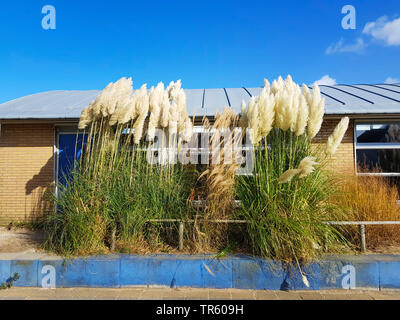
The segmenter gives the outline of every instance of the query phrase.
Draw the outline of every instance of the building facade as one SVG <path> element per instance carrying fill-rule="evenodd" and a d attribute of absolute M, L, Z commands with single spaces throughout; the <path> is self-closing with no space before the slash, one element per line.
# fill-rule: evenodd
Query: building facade
<path fill-rule="evenodd" d="M 63 179 L 62 172 L 66 170 L 75 154 L 77 124 L 82 109 L 95 99 L 100 91 L 55 91 L 36 94 L 0 104 L 0 225 L 18 221 L 32 221 L 53 209 L 51 197 L 57 182 Z M 331 160 L 331 168 L 336 172 L 344 175 L 369 174 L 359 170 L 358 166 L 363 165 L 382 169 L 374 173 L 395 178 L 400 176 L 400 84 L 354 85 L 320 86 L 321 92 L 326 97 L 326 112 L 320 132 L 313 140 L 315 144 L 324 144 L 342 117 L 347 115 L 350 119 L 350 125 L 338 150 Z M 217 110 L 221 111 L 225 106 L 229 106 L 239 113 L 242 99 L 248 101 L 250 97 L 259 93 L 262 88 L 238 88 L 236 89 L 196 89 L 186 90 L 188 112 L 200 121 L 205 116 L 213 116 Z"/>

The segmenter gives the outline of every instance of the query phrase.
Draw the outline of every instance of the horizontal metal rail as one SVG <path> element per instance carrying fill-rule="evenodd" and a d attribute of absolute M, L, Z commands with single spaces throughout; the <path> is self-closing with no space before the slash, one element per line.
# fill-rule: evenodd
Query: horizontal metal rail
<path fill-rule="evenodd" d="M 182 251 L 183 249 L 184 223 L 225 223 L 246 224 L 250 222 L 246 220 L 217 219 L 205 219 L 201 218 L 199 219 L 190 219 L 186 220 L 176 219 L 151 219 L 146 222 L 153 223 L 179 223 L 179 250 Z M 359 229 L 361 241 L 361 251 L 364 252 L 366 251 L 366 246 L 365 225 L 400 225 L 400 221 L 324 221 L 323 224 L 334 225 L 359 225 Z"/>
<path fill-rule="evenodd" d="M 187 223 L 202 222 L 221 223 L 248 223 L 248 221 L 244 220 L 232 220 L 226 219 L 228 220 L 222 219 L 205 219 L 199 218 L 201 219 L 190 219 L 186 220 L 174 219 L 151 219 L 147 221 L 150 222 L 174 222 Z"/>
<path fill-rule="evenodd" d="M 393 224 L 392 225 L 400 224 L 400 221 L 328 221 L 323 223 L 334 225 L 389 225 Z"/>

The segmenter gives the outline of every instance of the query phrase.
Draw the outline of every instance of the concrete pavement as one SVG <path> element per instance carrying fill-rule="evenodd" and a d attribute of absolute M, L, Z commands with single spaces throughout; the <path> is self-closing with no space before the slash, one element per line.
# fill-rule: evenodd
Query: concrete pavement
<path fill-rule="evenodd" d="M 176 289 L 166 288 L 63 288 L 53 289 L 31 288 L 21 288 L 14 287 L 6 290 L 0 290 L 0 300 L 400 300 L 400 291 L 356 290 L 332 290 L 310 291 L 291 291 L 287 292 L 281 291 L 251 290 L 225 289 L 205 289 L 183 288 Z"/>

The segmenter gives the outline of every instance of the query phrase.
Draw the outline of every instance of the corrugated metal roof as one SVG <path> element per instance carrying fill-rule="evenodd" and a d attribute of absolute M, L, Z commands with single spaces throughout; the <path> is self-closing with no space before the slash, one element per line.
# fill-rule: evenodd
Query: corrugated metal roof
<path fill-rule="evenodd" d="M 400 84 L 364 84 L 360 85 L 339 85 L 331 86 L 321 85 L 320 89 L 326 100 L 326 114 L 383 114 L 387 113 L 394 114 L 400 114 Z M 100 90 L 91 90 L 87 91 L 51 91 L 31 95 L 0 104 L 0 119 L 64 119 L 79 118 L 82 109 L 98 96 Z M 187 97 L 187 108 L 190 115 L 202 116 L 206 115 L 213 116 L 217 110 L 221 112 L 225 107 L 230 106 L 239 113 L 242 99 L 248 102 L 251 96 L 257 96 L 262 88 L 242 88 L 200 89 L 185 89 Z"/>

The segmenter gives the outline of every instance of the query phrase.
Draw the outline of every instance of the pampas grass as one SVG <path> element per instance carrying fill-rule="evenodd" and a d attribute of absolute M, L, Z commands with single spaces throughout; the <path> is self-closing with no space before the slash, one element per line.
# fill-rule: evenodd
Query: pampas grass
<path fill-rule="evenodd" d="M 316 85 L 312 92 L 304 85 L 302 91 L 289 75 L 285 80 L 280 77 L 271 84 L 266 80 L 259 96 L 251 97 L 248 104 L 242 103 L 240 121 L 233 109 L 227 108 L 220 114 L 216 113 L 214 124 L 204 119 L 203 126 L 211 134 L 212 162 L 202 174 L 198 184 L 203 181 L 207 203 L 203 218 L 235 218 L 248 220 L 247 233 L 241 234 L 251 243 L 254 254 L 265 256 L 286 262 L 309 261 L 320 254 L 323 247 L 332 251 L 343 242 L 337 228 L 322 223 L 322 221 L 340 219 L 339 211 L 328 200 L 337 191 L 325 169 L 326 159 L 318 151 L 311 148 L 312 140 L 320 129 L 324 110 L 324 101 Z M 165 226 L 155 225 L 146 232 L 145 221 L 152 218 L 172 218 L 185 220 L 194 213 L 189 201 L 196 192 L 192 179 L 197 175 L 189 170 L 189 166 L 175 164 L 176 153 L 182 141 L 189 142 L 193 131 L 193 123 L 188 116 L 186 108 L 186 97 L 180 81 L 172 82 L 165 88 L 162 82 L 148 91 L 146 85 L 135 91 L 131 88 L 131 80 L 124 78 L 114 83 L 109 84 L 92 104 L 82 112 L 80 126 L 89 132 L 85 155 L 72 183 L 62 206 L 70 213 L 66 216 L 56 215 L 52 220 L 53 231 L 52 247 L 73 243 L 72 238 L 88 227 L 73 226 L 68 234 L 62 232 L 72 221 L 79 221 L 99 234 L 91 248 L 106 248 L 113 229 L 119 242 L 124 243 L 130 239 L 145 239 L 162 247 L 169 241 L 174 225 Z M 200 225 L 195 223 L 192 242 L 198 250 L 220 247 L 229 243 L 227 225 L 218 226 L 207 223 Z M 247 147 L 255 154 L 253 175 L 235 176 L 239 165 L 235 160 L 239 158 L 237 145 L 241 140 L 247 127 L 253 145 Z M 156 129 L 161 129 L 168 138 L 168 145 L 158 147 L 167 149 L 169 161 L 153 164 L 146 163 L 143 149 L 152 147 Z M 342 129 L 337 129 L 333 134 L 332 145 L 340 144 Z M 242 200 L 240 210 L 234 210 L 234 198 Z M 91 219 L 75 219 L 82 211 Z M 80 242 L 69 247 L 73 251 L 82 246 Z M 242 130 L 232 130 L 240 125 Z M 148 143 L 144 138 L 147 130 Z"/>
<path fill-rule="evenodd" d="M 279 177 L 278 182 L 281 183 L 286 183 L 291 181 L 295 176 L 301 172 L 301 170 L 297 169 L 288 169 Z"/>
<path fill-rule="evenodd" d="M 314 161 L 316 157 L 311 157 L 309 156 L 302 159 L 297 169 L 289 169 L 283 173 L 279 179 L 278 180 L 279 183 L 285 183 L 290 182 L 292 178 L 298 174 L 299 174 L 298 178 L 303 178 L 307 176 L 312 173 L 315 169 L 313 166 L 317 165 L 318 163 Z"/>
<path fill-rule="evenodd" d="M 349 118 L 344 116 L 338 124 L 334 130 L 334 131 L 328 138 L 325 151 L 327 155 L 331 156 L 335 153 L 343 138 L 348 128 L 349 122 Z"/>
<path fill-rule="evenodd" d="M 210 166 L 200 175 L 199 179 L 205 176 L 206 200 L 206 205 L 204 213 L 204 218 L 209 219 L 227 219 L 233 214 L 234 206 L 234 189 L 236 178 L 236 172 L 240 166 L 236 160 L 238 157 L 238 151 L 237 144 L 241 139 L 240 131 L 234 131 L 239 122 L 239 118 L 233 109 L 226 107 L 222 113 L 215 116 L 215 122 L 210 128 L 207 120 L 203 125 L 204 129 L 208 127 L 208 131 L 211 135 L 210 140 L 211 150 L 214 160 Z M 222 248 L 228 244 L 228 225 L 204 224 L 197 227 L 199 243 L 197 244 L 204 248 L 218 247 Z"/>
<path fill-rule="evenodd" d="M 79 129 L 89 133 L 80 162 L 76 164 L 66 186 L 59 186 L 62 191 L 56 200 L 58 210 L 46 221 L 46 230 L 49 236 L 46 247 L 61 253 L 76 254 L 88 254 L 108 252 L 116 243 L 139 242 L 148 241 L 153 248 L 166 247 L 168 243 L 174 243 L 173 231 L 176 225 L 148 225 L 148 220 L 167 218 L 184 220 L 191 216 L 192 208 L 188 200 L 194 181 L 194 175 L 190 168 L 168 162 L 158 165 L 148 162 L 145 150 L 152 146 L 152 140 L 146 144 L 144 137 L 148 128 L 150 139 L 154 137 L 154 130 L 160 128 L 174 140 L 168 145 L 161 145 L 160 148 L 168 148 L 172 156 L 177 153 L 176 136 L 180 132 L 185 140 L 190 140 L 192 133 L 193 125 L 186 111 L 186 97 L 180 81 L 174 82 L 165 90 L 162 82 L 148 91 L 145 84 L 133 92 L 131 79 L 123 78 L 114 83 L 110 83 L 99 95 L 96 100 L 82 111 Z"/>
<path fill-rule="evenodd" d="M 317 163 L 319 162 L 313 161 L 317 158 L 309 156 L 307 157 L 305 157 L 300 163 L 298 167 L 298 168 L 300 171 L 300 173 L 299 178 L 303 178 L 314 172 L 315 169 L 314 166 L 319 164 Z"/>
<path fill-rule="evenodd" d="M 316 83 L 311 94 L 307 86 L 303 84 L 302 89 L 303 87 L 303 93 L 307 101 L 309 109 L 308 132 L 308 134 L 311 139 L 315 137 L 319 131 L 321 127 L 323 120 L 325 101 L 325 99 L 321 97 L 319 87 Z"/>
<path fill-rule="evenodd" d="M 90 122 L 91 122 L 90 115 L 90 108 L 89 106 L 85 108 L 84 108 L 81 113 L 80 122 L 79 120 L 78 128 L 81 130 L 85 129 Z"/>
<path fill-rule="evenodd" d="M 237 196 L 242 202 L 238 217 L 248 220 L 248 235 L 252 242 L 254 253 L 271 258 L 300 266 L 299 262 L 309 261 L 322 254 L 322 247 L 333 252 L 339 247 L 348 245 L 338 229 L 323 223 L 328 220 L 340 220 L 342 211 L 330 201 L 331 197 L 338 192 L 326 168 L 327 158 L 317 148 L 311 148 L 312 140 L 320 129 L 323 120 L 324 102 L 316 85 L 311 93 L 305 84 L 302 91 L 289 75 L 284 81 L 281 77 L 273 81 L 270 89 L 267 81 L 259 97 L 251 97 L 245 115 L 248 120 L 248 127 L 252 132 L 250 139 L 253 144 L 254 160 L 254 168 L 251 176 L 238 176 L 237 181 Z M 261 109 L 258 103 L 266 100 L 265 96 L 269 92 L 271 100 L 269 112 Z M 274 121 L 267 123 L 264 119 L 270 119 L 274 113 Z M 334 136 L 341 136 L 337 132 Z"/>

